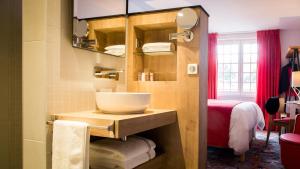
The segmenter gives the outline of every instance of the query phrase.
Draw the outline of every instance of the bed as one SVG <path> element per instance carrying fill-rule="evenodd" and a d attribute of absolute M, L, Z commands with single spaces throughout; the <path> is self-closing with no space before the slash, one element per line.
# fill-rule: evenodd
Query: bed
<path fill-rule="evenodd" d="M 249 150 L 249 144 L 255 135 L 256 128 L 263 130 L 265 125 L 263 114 L 261 110 L 257 104 L 253 102 L 244 102 L 229 100 L 213 100 L 209 99 L 208 102 L 208 146 L 212 147 L 225 148 L 229 148 L 233 149 L 236 155 L 244 155 L 245 152 Z"/>

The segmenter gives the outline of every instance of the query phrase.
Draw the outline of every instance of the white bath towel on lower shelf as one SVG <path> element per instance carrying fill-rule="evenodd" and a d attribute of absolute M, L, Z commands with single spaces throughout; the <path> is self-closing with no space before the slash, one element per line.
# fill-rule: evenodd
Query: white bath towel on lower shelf
<path fill-rule="evenodd" d="M 90 150 L 96 150 L 100 156 L 100 154 L 102 154 L 106 156 L 108 158 L 121 160 L 125 161 L 126 159 L 130 159 L 136 156 L 137 155 L 142 154 L 148 152 L 156 147 L 155 143 L 151 140 L 144 138 L 136 136 L 131 136 L 127 138 L 127 141 L 122 141 L 114 139 L 103 139 L 90 144 Z"/>
<path fill-rule="evenodd" d="M 156 156 L 155 150 L 153 149 L 152 148 L 149 152 L 138 155 L 130 159 L 126 159 L 126 161 L 122 161 L 113 159 L 106 158 L 105 156 L 101 155 L 96 151 L 94 150 L 90 150 L 90 163 L 91 169 L 132 169 L 152 159 Z"/>
<path fill-rule="evenodd" d="M 53 125 L 53 136 L 52 159 L 52 169 L 89 169 L 89 131 L 87 123 L 61 120 L 56 120 Z"/>

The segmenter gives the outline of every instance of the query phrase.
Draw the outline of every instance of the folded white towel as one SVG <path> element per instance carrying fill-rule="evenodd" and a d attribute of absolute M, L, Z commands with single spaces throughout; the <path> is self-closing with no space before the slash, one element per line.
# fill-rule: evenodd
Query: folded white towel
<path fill-rule="evenodd" d="M 175 48 L 174 44 L 169 42 L 158 42 L 154 43 L 148 43 L 144 44 L 142 48 L 143 52 L 166 52 L 173 51 Z"/>
<path fill-rule="evenodd" d="M 149 152 L 150 150 L 155 148 L 156 147 L 155 143 L 151 140 L 144 138 L 136 136 L 131 136 L 126 139 L 128 140 L 124 142 L 119 140 L 111 139 L 106 139 L 100 140 L 90 144 L 90 149 L 93 150 L 97 151 L 99 155 L 101 154 L 105 155 L 106 158 L 115 159 L 122 161 L 126 161 L 127 159 L 131 159 L 138 155 Z"/>
<path fill-rule="evenodd" d="M 116 56 L 124 56 L 125 52 L 125 50 L 108 50 L 103 53 L 108 54 Z"/>
<path fill-rule="evenodd" d="M 122 161 L 114 159 L 107 158 L 103 155 L 96 151 L 94 150 L 90 150 L 90 163 L 91 169 L 132 169 L 154 158 L 156 154 L 153 148 L 149 152 L 138 155 L 130 159 L 125 160 L 127 161 Z"/>
<path fill-rule="evenodd" d="M 53 126 L 53 131 L 52 164 L 52 169 L 89 169 L 89 132 L 87 123 L 70 121 L 56 120 Z"/>
<path fill-rule="evenodd" d="M 124 50 L 125 51 L 126 46 L 124 45 L 110 45 L 112 46 L 108 46 L 103 49 L 107 50 Z"/>

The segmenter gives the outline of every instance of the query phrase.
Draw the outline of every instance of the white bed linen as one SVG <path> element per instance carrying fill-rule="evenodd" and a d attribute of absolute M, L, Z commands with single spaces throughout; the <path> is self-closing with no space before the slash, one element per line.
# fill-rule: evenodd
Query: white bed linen
<path fill-rule="evenodd" d="M 255 135 L 256 128 L 263 130 L 265 125 L 265 122 L 263 114 L 260 108 L 256 103 L 252 102 L 243 102 L 241 103 L 236 105 L 232 110 L 230 123 L 229 138 L 229 147 L 233 149 L 236 155 L 240 155 L 244 153 L 249 150 L 249 143 L 253 137 L 253 134 Z"/>

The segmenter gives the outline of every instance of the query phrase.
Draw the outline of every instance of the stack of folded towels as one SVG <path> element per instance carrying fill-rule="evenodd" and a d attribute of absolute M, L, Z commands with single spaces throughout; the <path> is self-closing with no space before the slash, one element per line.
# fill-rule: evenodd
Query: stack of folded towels
<path fill-rule="evenodd" d="M 126 47 L 124 46 L 126 45 L 111 45 L 113 46 L 109 46 L 104 48 L 105 50 L 105 52 L 104 53 L 117 56 L 124 56 Z"/>
<path fill-rule="evenodd" d="M 149 52 L 167 52 L 174 51 L 175 49 L 175 47 L 173 43 L 167 42 L 158 42 L 154 43 L 147 43 L 143 45 L 142 49 L 144 53 Z"/>
<path fill-rule="evenodd" d="M 90 144 L 90 165 L 91 169 L 131 169 L 136 167 L 154 158 L 156 154 L 154 150 L 156 146 L 154 142 L 148 139 L 136 136 L 131 136 L 127 138 L 127 141 L 123 141 L 112 139 L 105 139 L 96 141 Z"/>

